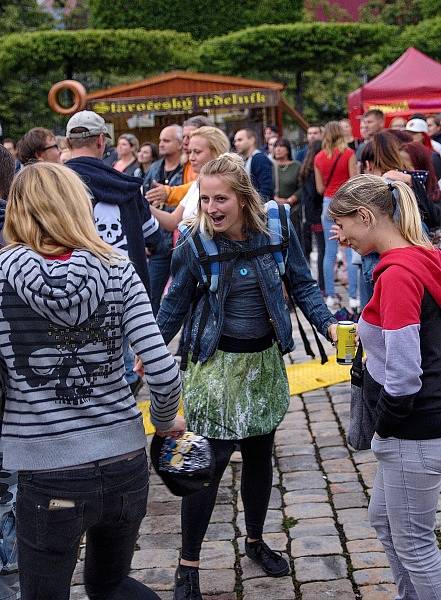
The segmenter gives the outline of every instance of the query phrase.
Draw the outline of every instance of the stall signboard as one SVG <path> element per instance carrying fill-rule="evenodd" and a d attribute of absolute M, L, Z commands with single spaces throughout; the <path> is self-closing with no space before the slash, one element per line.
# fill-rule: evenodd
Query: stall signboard
<path fill-rule="evenodd" d="M 223 92 L 203 92 L 191 94 L 180 94 L 168 96 L 154 97 L 112 98 L 89 100 L 88 108 L 103 116 L 123 115 L 144 113 L 165 114 L 172 112 L 199 112 L 203 110 L 255 108 L 273 106 L 277 106 L 279 99 L 279 91 L 263 89 L 265 90 L 242 90 Z"/>

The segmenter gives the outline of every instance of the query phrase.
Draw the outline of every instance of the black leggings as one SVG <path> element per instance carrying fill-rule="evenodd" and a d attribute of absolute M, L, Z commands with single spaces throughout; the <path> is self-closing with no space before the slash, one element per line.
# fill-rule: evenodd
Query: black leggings
<path fill-rule="evenodd" d="M 249 538 L 258 539 L 262 537 L 264 524 L 271 493 L 272 481 L 272 452 L 275 430 L 268 434 L 256 436 L 239 440 L 228 440 L 210 439 L 216 460 L 215 479 L 213 485 L 189 496 L 183 498 L 181 513 L 182 535 L 182 559 L 190 561 L 198 561 L 202 544 L 214 507 L 220 481 L 235 448 L 235 444 L 239 443 L 243 460 L 241 483 L 241 494 L 244 506 L 246 530 Z"/>

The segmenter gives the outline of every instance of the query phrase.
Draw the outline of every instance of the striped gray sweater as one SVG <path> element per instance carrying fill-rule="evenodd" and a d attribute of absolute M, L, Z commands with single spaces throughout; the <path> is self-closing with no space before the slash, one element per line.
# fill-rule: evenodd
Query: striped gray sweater
<path fill-rule="evenodd" d="M 3 369 L 6 400 L 1 440 L 5 468 L 13 470 L 57 469 L 120 455 L 144 447 L 145 441 L 142 418 L 126 381 L 122 348 L 122 333 L 128 338 L 134 350 L 142 359 L 151 393 L 151 419 L 158 429 L 168 430 L 176 415 L 181 386 L 178 367 L 166 347 L 152 314 L 148 296 L 131 263 L 123 258 L 114 260 L 111 265 L 106 265 L 89 252 L 77 250 L 66 260 L 49 260 L 23 246 L 16 246 L 0 253 L 0 363 Z"/>

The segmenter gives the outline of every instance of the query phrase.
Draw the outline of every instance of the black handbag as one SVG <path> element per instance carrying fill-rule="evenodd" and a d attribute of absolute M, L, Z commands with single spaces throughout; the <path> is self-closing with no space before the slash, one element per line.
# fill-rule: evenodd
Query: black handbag
<path fill-rule="evenodd" d="M 348 443 L 356 450 L 363 450 L 370 449 L 372 440 L 375 430 L 375 426 L 377 417 L 376 410 L 376 406 L 381 388 L 381 386 L 374 381 L 367 371 L 363 363 L 363 348 L 360 341 L 357 350 L 351 370 L 351 395 L 350 418 L 348 434 Z"/>

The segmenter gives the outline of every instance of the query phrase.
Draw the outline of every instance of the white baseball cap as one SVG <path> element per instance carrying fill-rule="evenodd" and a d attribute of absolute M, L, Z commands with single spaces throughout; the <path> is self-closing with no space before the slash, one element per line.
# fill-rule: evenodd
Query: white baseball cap
<path fill-rule="evenodd" d="M 96 113 L 92 111 L 82 110 L 71 117 L 67 124 L 66 131 L 66 137 L 73 139 L 80 139 L 99 135 L 102 133 L 109 137 L 111 137 L 107 129 L 104 119 Z M 72 130 L 78 128 L 84 128 L 86 131 L 72 133 Z"/>
<path fill-rule="evenodd" d="M 418 118 L 414 118 L 414 119 L 409 120 L 406 125 L 406 130 L 411 132 L 420 133 L 428 133 L 428 125 L 426 121 L 422 119 Z"/>

